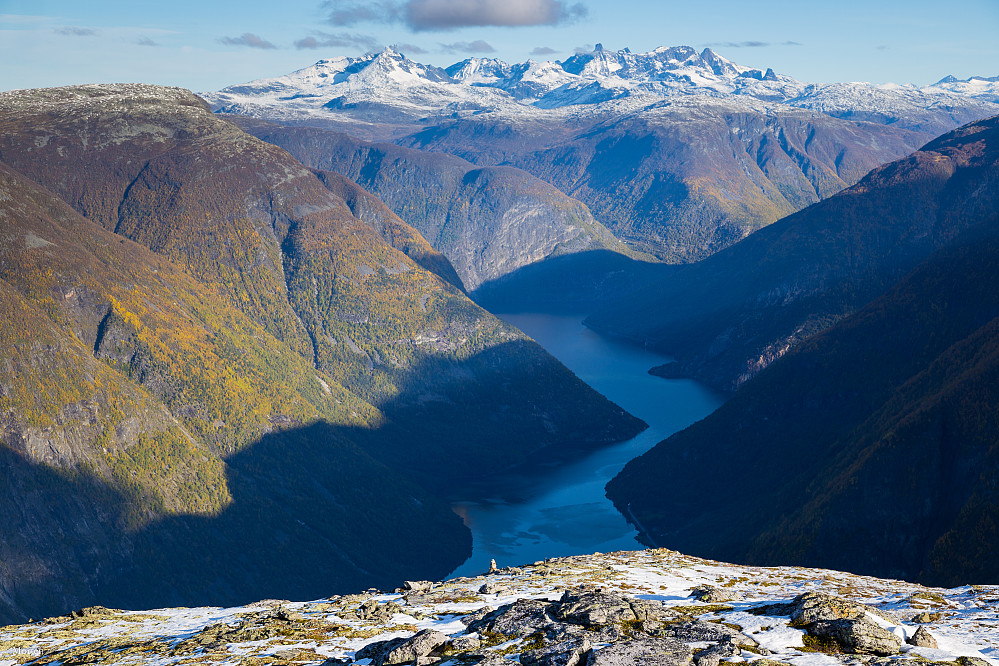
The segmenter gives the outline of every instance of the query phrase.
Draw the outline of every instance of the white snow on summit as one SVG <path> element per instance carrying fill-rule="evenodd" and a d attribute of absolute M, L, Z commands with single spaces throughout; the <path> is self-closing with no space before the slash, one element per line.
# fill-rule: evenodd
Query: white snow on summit
<path fill-rule="evenodd" d="M 633 98 L 635 109 L 678 97 L 711 98 L 713 104 L 742 97 L 847 118 L 889 124 L 901 121 L 912 130 L 932 132 L 999 113 L 999 78 L 975 77 L 962 81 L 949 77 L 929 86 L 858 83 L 808 84 L 774 72 L 739 65 L 706 48 L 700 52 L 689 46 L 661 47 L 647 53 L 606 50 L 599 46 L 594 52 L 573 55 L 566 60 L 512 64 L 489 58 L 469 58 L 444 69 L 416 62 L 391 49 L 357 58 L 341 57 L 321 60 L 313 65 L 284 76 L 258 80 L 203 94 L 216 110 L 281 120 L 321 120 L 414 123 L 429 117 L 459 116 L 487 111 L 511 118 L 521 117 L 526 106 L 543 111 L 574 107 L 576 113 L 603 114 L 611 102 Z"/>

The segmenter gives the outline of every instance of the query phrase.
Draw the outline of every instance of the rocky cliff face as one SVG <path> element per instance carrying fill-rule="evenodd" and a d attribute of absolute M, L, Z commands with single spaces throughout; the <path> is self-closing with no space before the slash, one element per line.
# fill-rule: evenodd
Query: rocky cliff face
<path fill-rule="evenodd" d="M 304 602 L 270 600 L 235 608 L 178 608 L 149 611 L 119 611 L 96 607 L 38 623 L 0 628 L 0 658 L 32 663 L 160 663 L 164 660 L 264 660 L 273 664 L 436 664 L 626 666 L 636 664 L 715 666 L 723 661 L 752 661 L 764 666 L 820 661 L 827 663 L 888 662 L 911 666 L 929 661 L 964 666 L 989 666 L 999 657 L 994 621 L 999 592 L 995 586 L 974 586 L 945 590 L 818 569 L 745 567 L 698 559 L 665 550 L 561 558 L 444 582 L 410 581 L 394 592 L 371 591 Z"/>
<path fill-rule="evenodd" d="M 593 392 L 525 336 L 477 307 L 453 284 L 454 270 L 415 232 L 352 183 L 311 171 L 279 148 L 260 141 L 215 116 L 189 91 L 124 84 L 13 92 L 0 95 L 0 446 L 0 516 L 8 527 L 0 541 L 0 618 L 14 620 L 99 601 L 129 606 L 249 600 L 293 589 L 296 596 L 387 581 L 428 568 L 441 574 L 462 559 L 470 537 L 440 496 L 469 476 L 519 464 L 541 449 L 592 445 L 629 436 L 642 425 Z M 292 572 L 279 566 L 293 557 L 294 544 L 308 543 Z M 401 549 L 414 552 L 402 570 L 390 562 Z M 421 530 L 438 536 L 413 548 Z M 389 488 L 373 487 L 370 479 L 391 479 Z"/>

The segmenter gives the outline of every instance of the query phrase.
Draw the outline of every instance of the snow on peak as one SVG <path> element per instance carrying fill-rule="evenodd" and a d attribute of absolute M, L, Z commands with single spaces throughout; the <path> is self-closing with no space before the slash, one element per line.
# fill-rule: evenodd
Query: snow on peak
<path fill-rule="evenodd" d="M 716 102 L 723 98 L 786 104 L 837 115 L 853 110 L 886 118 L 905 110 L 979 106 L 994 113 L 999 111 L 999 78 L 974 77 L 962 81 L 950 76 L 923 88 L 862 83 L 808 85 L 769 69 L 750 68 L 730 61 L 708 47 L 699 52 L 690 46 L 660 47 L 645 53 L 632 53 L 628 48 L 612 52 L 601 45 L 590 52 L 578 53 L 562 61 L 508 63 L 492 58 L 468 58 L 445 69 L 412 61 L 392 47 L 360 57 L 333 57 L 278 78 L 257 80 L 203 95 L 217 109 L 278 117 L 298 117 L 337 113 L 361 107 L 390 108 L 416 119 L 443 113 L 490 111 L 521 113 L 525 105 L 548 109 L 587 105 L 595 111 L 609 101 L 635 98 L 635 103 L 704 95 Z"/>

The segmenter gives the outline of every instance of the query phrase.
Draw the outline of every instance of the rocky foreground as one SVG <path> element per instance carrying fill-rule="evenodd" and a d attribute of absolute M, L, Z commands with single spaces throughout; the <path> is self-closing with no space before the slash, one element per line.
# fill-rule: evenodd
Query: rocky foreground
<path fill-rule="evenodd" d="M 757 661 L 756 666 L 916 665 L 929 663 L 980 666 L 999 663 L 999 585 L 941 589 L 826 570 L 791 567 L 769 568 L 728 565 L 662 549 L 560 558 L 437 583 L 411 582 L 393 593 L 374 591 L 307 602 L 268 600 L 237 608 L 178 608 L 139 612 L 92 607 L 36 623 L 0 628 L 0 666 L 19 664 L 326 664 L 397 664 L 567 666 L 583 665 L 716 666 L 721 662 Z"/>

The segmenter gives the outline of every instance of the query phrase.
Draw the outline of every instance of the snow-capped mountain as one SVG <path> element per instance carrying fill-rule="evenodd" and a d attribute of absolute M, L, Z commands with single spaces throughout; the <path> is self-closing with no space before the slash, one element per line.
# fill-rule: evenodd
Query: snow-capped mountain
<path fill-rule="evenodd" d="M 700 52 L 689 46 L 661 47 L 646 53 L 605 50 L 599 44 L 593 52 L 577 54 L 565 60 L 511 64 L 493 58 L 469 58 L 444 69 L 418 63 L 391 48 L 358 58 L 342 57 L 321 60 L 315 64 L 282 77 L 254 81 L 203 94 L 215 109 L 282 120 L 309 120 L 420 121 L 432 116 L 458 117 L 490 111 L 505 116 L 522 116 L 525 111 L 561 109 L 576 114 L 599 115 L 610 100 L 628 100 L 627 108 L 639 109 L 657 101 L 684 96 L 703 96 L 718 101 L 740 97 L 806 109 L 840 117 L 854 117 L 888 124 L 898 122 L 932 132 L 945 131 L 960 123 L 999 113 L 999 78 L 975 77 L 962 81 L 950 76 L 932 85 L 849 83 L 813 84 L 798 81 L 769 69 L 752 68 L 734 63 L 707 47 Z"/>
<path fill-rule="evenodd" d="M 676 262 L 697 260 L 743 237 L 746 233 L 851 185 L 876 166 L 909 154 L 931 139 L 964 124 L 999 114 L 999 82 L 978 78 L 962 81 L 947 79 L 929 86 L 859 83 L 807 84 L 773 70 L 740 65 L 707 48 L 699 51 L 689 46 L 663 47 L 643 54 L 600 48 L 562 60 L 511 64 L 495 59 L 469 58 L 444 69 L 420 64 L 391 49 L 364 57 L 328 59 L 286 76 L 247 83 L 204 95 L 216 110 L 291 124 L 338 130 L 358 139 L 391 142 L 425 151 L 451 153 L 479 166 L 515 165 L 588 205 L 594 217 L 635 248 Z"/>

